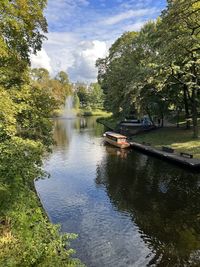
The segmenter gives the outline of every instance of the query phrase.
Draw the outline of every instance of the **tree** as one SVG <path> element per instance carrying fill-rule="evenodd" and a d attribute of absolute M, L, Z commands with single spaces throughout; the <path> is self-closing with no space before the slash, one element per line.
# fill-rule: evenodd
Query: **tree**
<path fill-rule="evenodd" d="M 61 82 L 62 84 L 67 85 L 69 84 L 69 79 L 67 73 L 63 71 L 61 71 L 56 75 L 55 79 Z"/>
<path fill-rule="evenodd" d="M 105 103 L 105 107 L 116 115 L 121 116 L 126 114 L 133 110 L 139 111 L 144 110 L 144 103 L 152 103 L 151 107 L 155 106 L 168 107 L 161 110 L 166 113 L 172 108 L 177 111 L 184 110 L 188 128 L 190 127 L 189 118 L 191 113 L 193 124 L 193 137 L 198 138 L 198 114 L 200 107 L 200 82 L 199 78 L 200 70 L 200 26 L 199 22 L 200 12 L 199 0 L 169 0 L 167 8 L 162 13 L 161 17 L 155 22 L 149 22 L 144 25 L 139 33 L 124 33 L 113 45 L 109 51 L 108 57 L 97 60 L 96 64 L 98 68 L 98 80 L 102 87 L 106 96 Z M 154 91 L 155 97 L 148 93 L 149 89 Z"/>
<path fill-rule="evenodd" d="M 71 93 L 72 95 L 72 87 L 70 83 L 69 78 L 67 73 L 63 71 L 61 71 L 56 75 L 55 80 L 59 81 L 65 91 L 66 96 L 70 95 Z"/>
<path fill-rule="evenodd" d="M 163 33 L 161 37 L 161 41 L 163 42 L 163 46 L 167 41 L 167 46 L 163 47 L 163 61 L 166 67 L 171 70 L 171 75 L 181 84 L 184 89 L 185 96 L 189 101 L 191 108 L 192 114 L 193 128 L 193 132 L 194 138 L 198 138 L 198 110 L 200 106 L 198 98 L 198 92 L 200 88 L 199 76 L 200 70 L 199 66 L 200 54 L 200 23 L 199 25 L 200 10 L 199 1 L 195 0 L 178 0 L 180 1 L 175 0 L 173 1 L 168 1 L 168 7 L 163 13 L 162 17 L 161 30 Z"/>
<path fill-rule="evenodd" d="M 27 80 L 27 66 L 30 62 L 30 54 L 36 52 L 41 49 L 42 42 L 45 38 L 43 34 L 47 32 L 47 25 L 45 17 L 43 15 L 43 10 L 46 6 L 46 0 L 29 1 L 27 0 L 16 0 L 10 1 L 6 0 L 2 0 L 0 3 L 0 52 L 0 84 L 7 87 L 11 87 L 13 85 L 20 84 Z"/>
<path fill-rule="evenodd" d="M 0 142 L 2 142 L 9 138 L 10 138 L 16 134 L 17 133 L 16 120 L 16 112 L 17 112 L 15 104 L 12 100 L 8 92 L 4 90 L 4 89 L 0 87 Z"/>
<path fill-rule="evenodd" d="M 50 79 L 50 75 L 48 70 L 44 68 L 36 68 L 32 69 L 30 73 L 33 80 L 40 82 L 48 82 Z"/>
<path fill-rule="evenodd" d="M 77 95 L 80 101 L 80 106 L 83 107 L 87 107 L 89 103 L 89 97 L 86 87 L 84 85 L 80 85 L 79 87 L 78 85 L 77 91 Z"/>
<path fill-rule="evenodd" d="M 103 107 L 104 97 L 103 90 L 102 90 L 100 85 L 97 83 L 92 83 L 90 86 L 90 94 L 89 92 L 90 105 L 92 109 L 102 109 Z"/>
<path fill-rule="evenodd" d="M 57 101 L 59 105 L 63 105 L 65 101 L 66 97 L 72 93 L 71 84 L 69 83 L 68 76 L 65 72 L 59 72 L 54 79 L 51 78 L 49 72 L 44 68 L 35 68 L 30 71 L 31 76 L 33 85 L 35 84 L 43 88 L 43 90 L 47 91 L 53 97 L 55 101 Z"/>
<path fill-rule="evenodd" d="M 115 115 L 119 115 L 121 113 L 125 113 L 130 107 L 130 105 L 127 105 L 127 98 L 129 97 L 126 90 L 132 80 L 132 76 L 134 75 L 134 69 L 131 64 L 135 60 L 134 55 L 134 48 L 135 50 L 134 42 L 138 34 L 134 32 L 126 32 L 118 39 L 116 41 L 109 50 L 109 54 L 107 58 L 101 60 L 99 59 L 96 63 L 98 70 L 99 74 L 98 76 L 98 80 L 104 92 L 105 96 L 105 108 L 110 111 L 112 111 Z"/>

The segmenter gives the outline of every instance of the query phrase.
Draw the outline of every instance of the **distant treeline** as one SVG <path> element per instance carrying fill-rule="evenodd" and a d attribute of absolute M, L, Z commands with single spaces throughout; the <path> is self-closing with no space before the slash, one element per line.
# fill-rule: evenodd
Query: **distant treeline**
<path fill-rule="evenodd" d="M 43 68 L 35 68 L 30 70 L 30 74 L 32 83 L 33 84 L 40 87 L 54 98 L 55 101 L 55 105 L 60 106 L 64 104 L 65 102 L 66 97 L 72 94 L 72 85 L 69 80 L 68 74 L 66 72 L 62 71 L 59 72 L 52 78 L 49 73 L 47 69 Z"/>
<path fill-rule="evenodd" d="M 200 4 L 200 0 L 168 0 L 166 9 L 161 14 L 157 20 L 146 23 L 139 32 L 126 32 L 118 39 L 115 42 L 109 50 L 109 54 L 106 58 L 98 59 L 96 63 L 98 70 L 98 80 L 106 96 L 105 103 L 106 109 L 113 112 L 117 116 L 123 116 L 132 113 L 139 115 L 147 114 L 152 121 L 155 116 L 163 121 L 164 117 L 172 111 L 177 114 L 184 111 L 188 129 L 190 126 L 190 117 L 192 120 L 192 125 L 195 139 L 198 135 L 198 114 L 200 107 Z"/>
<path fill-rule="evenodd" d="M 76 109 L 81 108 L 94 110 L 97 109 L 103 109 L 104 103 L 104 99 L 105 99 L 103 91 L 101 87 L 98 83 L 92 83 L 89 85 L 87 85 L 83 83 L 77 83 L 73 86 L 74 96 L 74 105 Z"/>

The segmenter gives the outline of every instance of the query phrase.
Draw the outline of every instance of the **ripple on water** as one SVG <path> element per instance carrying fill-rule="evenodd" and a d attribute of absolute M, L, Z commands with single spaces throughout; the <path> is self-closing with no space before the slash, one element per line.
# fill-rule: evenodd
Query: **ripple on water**
<path fill-rule="evenodd" d="M 187 180 L 185 174 L 178 169 L 159 161 L 134 152 L 123 152 L 115 148 L 102 146 L 101 134 L 103 130 L 96 126 L 93 118 L 86 119 L 79 119 L 71 121 L 64 120 L 58 121 L 55 136 L 58 146 L 54 147 L 53 153 L 45 161 L 45 168 L 51 175 L 50 179 L 41 180 L 36 182 L 36 187 L 45 208 L 51 219 L 55 223 L 60 223 L 63 232 L 73 232 L 79 235 L 77 240 L 72 241 L 72 245 L 77 251 L 76 257 L 80 258 L 89 267 L 145 267 L 154 256 L 157 246 L 154 247 L 154 240 L 167 245 L 171 242 L 176 245 L 177 240 L 169 238 L 176 231 L 175 226 L 182 230 L 182 211 L 184 214 L 184 238 L 191 228 L 191 222 L 195 222 L 195 212 L 199 215 L 199 209 L 194 209 L 200 201 L 197 192 L 199 187 L 195 187 L 195 179 L 191 177 Z M 186 204 L 184 193 L 188 191 L 187 182 L 190 181 L 189 188 L 193 187 L 192 203 L 187 193 L 188 204 L 192 204 L 193 210 L 192 219 L 189 213 L 191 205 Z M 178 262 L 186 250 L 182 249 L 180 255 L 175 255 Z M 195 235 L 194 228 L 191 235 Z"/>

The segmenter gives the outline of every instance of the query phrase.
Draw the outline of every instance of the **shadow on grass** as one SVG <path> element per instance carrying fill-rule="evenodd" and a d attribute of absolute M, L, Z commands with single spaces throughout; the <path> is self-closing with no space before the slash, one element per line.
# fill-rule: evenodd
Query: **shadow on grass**
<path fill-rule="evenodd" d="M 184 152 L 188 153 L 193 154 L 195 158 L 200 158 L 200 138 L 198 139 L 193 139 L 193 134 L 192 130 L 187 130 L 180 128 L 163 128 L 156 131 L 155 131 L 133 137 L 134 141 L 141 142 L 146 142 L 151 143 L 151 145 L 157 148 L 161 148 L 163 146 L 169 146 L 174 149 L 178 152 Z"/>

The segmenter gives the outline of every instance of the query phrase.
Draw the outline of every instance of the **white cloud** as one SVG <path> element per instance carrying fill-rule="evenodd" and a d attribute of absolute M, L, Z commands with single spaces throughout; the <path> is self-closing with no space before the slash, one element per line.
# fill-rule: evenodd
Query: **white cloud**
<path fill-rule="evenodd" d="M 109 19 L 104 20 L 103 24 L 108 25 L 112 25 L 116 24 L 120 22 L 131 18 L 142 17 L 146 15 L 152 14 L 156 12 L 156 9 L 154 8 L 150 8 L 152 9 L 146 9 L 130 10 L 126 11 L 108 18 Z"/>
<path fill-rule="evenodd" d="M 31 55 L 31 64 L 33 68 L 45 68 L 50 72 L 52 71 L 51 62 L 51 60 L 44 48 L 43 47 L 41 51 L 38 51 L 37 55 Z"/>
<path fill-rule="evenodd" d="M 105 57 L 107 52 L 107 47 L 106 42 L 102 41 L 95 40 L 93 41 L 87 41 L 81 42 L 80 46 L 78 47 L 76 51 L 74 51 L 74 61 L 73 65 L 69 68 L 69 73 L 72 78 L 72 79 L 80 81 L 86 81 L 91 82 L 95 80 L 96 80 L 97 74 L 97 69 L 96 71 L 95 66 L 96 60 L 100 57 Z"/>
<path fill-rule="evenodd" d="M 77 37 L 73 34 L 66 32 L 53 32 L 55 33 L 51 33 L 47 34 L 48 40 L 44 42 L 43 46 L 43 50 L 48 52 L 48 56 L 51 60 L 52 72 L 53 77 L 60 70 L 68 71 L 68 68 L 73 65 L 74 60 L 73 53 L 75 48 L 79 42 Z M 44 61 L 39 52 L 37 56 L 32 56 L 31 59 L 32 67 L 39 67 L 44 65 L 43 61 Z"/>
<path fill-rule="evenodd" d="M 159 15 L 159 5 L 154 0 L 118 0 L 113 4 L 113 8 L 110 8 L 109 0 L 99 0 L 97 7 L 97 2 L 88 0 L 49 0 L 47 10 L 45 11 L 47 20 L 49 25 L 49 33 L 47 34 L 48 40 L 44 42 L 42 51 L 36 56 L 31 57 L 32 67 L 44 67 L 51 71 L 54 76 L 58 71 L 63 70 L 69 73 L 71 81 L 81 81 L 90 82 L 96 80 L 97 70 L 95 67 L 95 62 L 97 58 L 105 56 L 109 48 L 114 41 L 121 36 L 124 31 L 138 31 L 146 21 L 154 19 Z"/>
<path fill-rule="evenodd" d="M 95 67 L 96 60 L 100 57 L 105 57 L 108 50 L 108 45 L 106 42 L 97 40 L 89 41 L 82 41 L 75 34 L 67 33 L 61 32 L 63 33 L 48 33 L 48 40 L 44 44 L 44 49 L 39 52 L 37 56 L 31 56 L 32 67 L 42 67 L 46 68 L 52 72 L 53 77 L 58 71 L 63 70 L 69 74 L 70 78 L 73 82 L 78 81 L 92 82 L 96 80 L 97 74 L 97 70 Z M 48 51 L 48 56 L 46 52 L 46 51 Z M 50 68 L 52 64 L 53 68 Z"/>

